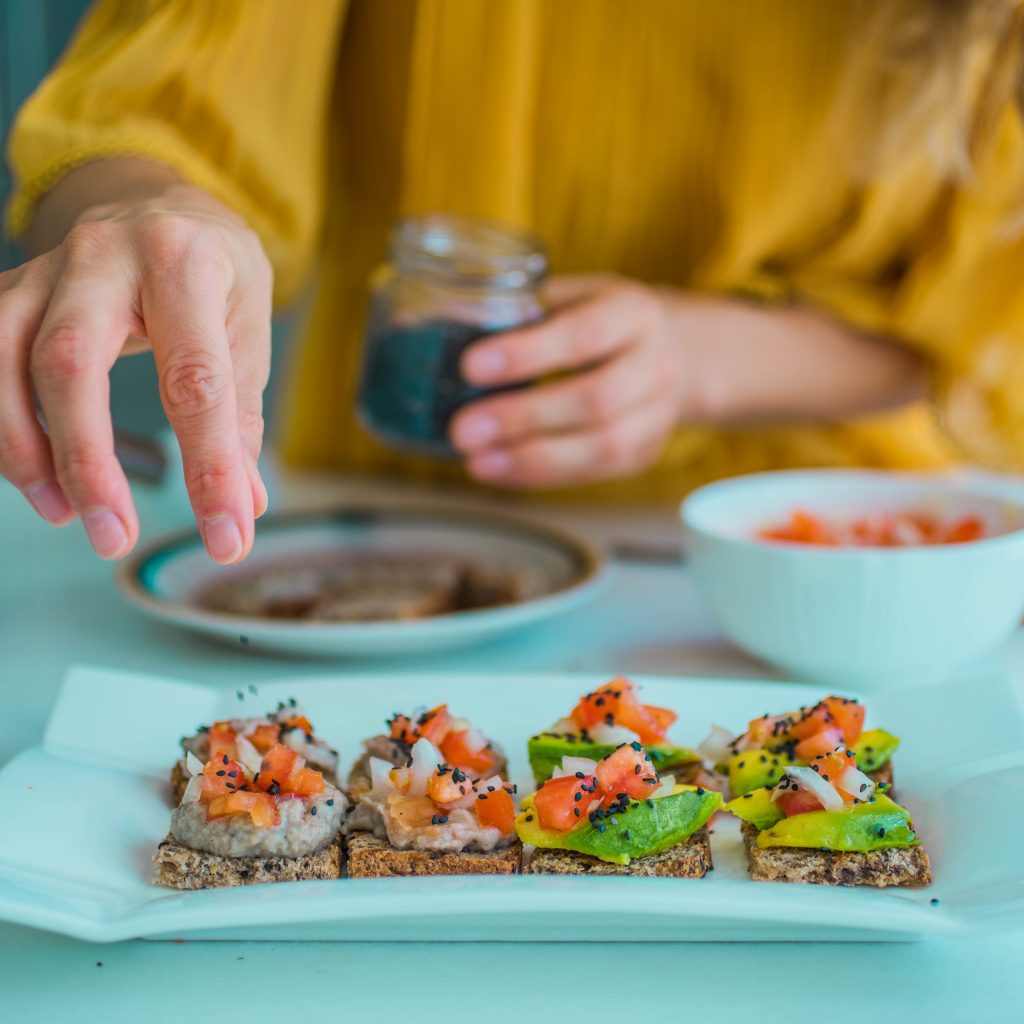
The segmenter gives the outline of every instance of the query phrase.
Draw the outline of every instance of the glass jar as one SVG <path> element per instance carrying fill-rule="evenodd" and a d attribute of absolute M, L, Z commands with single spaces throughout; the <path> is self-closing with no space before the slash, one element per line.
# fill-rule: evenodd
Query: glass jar
<path fill-rule="evenodd" d="M 357 407 L 363 424 L 378 439 L 397 450 L 446 458 L 456 455 L 447 437 L 451 418 L 460 407 L 485 395 L 511 388 L 483 389 L 466 383 L 459 372 L 460 356 L 469 345 L 484 336 L 538 320 L 543 314 L 537 291 L 548 270 L 543 242 L 528 232 L 493 222 L 447 214 L 429 214 L 402 220 L 391 234 L 390 263 L 374 278 Z"/>

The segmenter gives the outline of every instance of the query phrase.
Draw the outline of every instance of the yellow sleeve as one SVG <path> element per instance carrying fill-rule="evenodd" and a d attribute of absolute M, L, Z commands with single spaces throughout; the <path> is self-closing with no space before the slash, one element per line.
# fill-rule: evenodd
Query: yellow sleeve
<path fill-rule="evenodd" d="M 969 180 L 951 191 L 925 235 L 906 238 L 902 261 L 887 273 L 857 271 L 858 262 L 878 243 L 891 249 L 891 237 L 901 237 L 901 207 L 914 202 L 913 170 L 902 181 L 881 185 L 864 230 L 851 232 L 849 245 L 830 265 L 812 264 L 783 275 L 781 298 L 815 303 L 861 329 L 888 335 L 917 349 L 930 359 L 933 369 L 932 402 L 937 423 L 965 459 L 992 468 L 1024 470 L 1024 126 L 1017 111 L 1006 111 L 992 140 L 978 158 Z"/>
<path fill-rule="evenodd" d="M 7 210 L 8 228 L 15 237 L 27 227 L 36 202 L 73 166 L 105 156 L 132 154 L 162 162 L 239 212 L 260 236 L 276 271 L 275 297 L 280 301 L 294 294 L 310 263 L 315 248 L 323 201 L 323 170 L 334 65 L 346 0 L 304 0 L 299 4 L 275 0 L 100 0 L 90 11 L 60 62 L 21 109 L 9 140 L 8 157 L 17 183 Z"/>

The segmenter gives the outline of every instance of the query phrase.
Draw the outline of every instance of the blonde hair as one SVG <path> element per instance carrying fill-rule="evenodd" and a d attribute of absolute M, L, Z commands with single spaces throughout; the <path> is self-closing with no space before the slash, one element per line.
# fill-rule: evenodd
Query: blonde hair
<path fill-rule="evenodd" d="M 874 138 L 874 146 L 856 156 L 858 176 L 868 180 L 910 153 L 929 152 L 941 176 L 958 183 L 969 179 L 978 154 L 988 144 L 1009 103 L 1021 106 L 1024 93 L 1021 58 L 1024 53 L 1024 4 L 1019 0 L 862 0 L 855 11 L 856 24 L 834 118 L 838 131 L 868 118 L 869 123 L 852 137 Z"/>

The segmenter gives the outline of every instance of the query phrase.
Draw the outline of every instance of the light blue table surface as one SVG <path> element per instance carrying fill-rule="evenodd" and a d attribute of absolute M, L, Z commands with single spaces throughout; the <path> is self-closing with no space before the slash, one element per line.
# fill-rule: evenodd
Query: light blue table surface
<path fill-rule="evenodd" d="M 544 1021 L 585 1016 L 596 1019 L 734 1020 L 743 1012 L 760 1022 L 915 1020 L 946 1022 L 1024 1021 L 1024 932 L 909 944 L 540 944 L 126 943 L 101 947 L 0 923 L 0 1022 L 25 1023 L 271 1020 L 279 1016 L 369 1021 L 391 1012 L 427 1021 Z M 0 482 L 0 763 L 39 740 L 64 669 L 76 661 L 143 670 L 219 685 L 325 671 L 326 665 L 257 657 L 199 641 L 149 622 L 122 604 L 111 581 L 111 567 L 93 559 L 78 526 L 56 532 L 37 521 L 11 489 Z M 725 644 L 717 635 L 679 567 L 624 564 L 611 588 L 594 606 L 510 640 L 431 659 L 436 670 L 576 670 L 755 675 L 764 671 Z M 586 515 L 587 528 L 602 536 L 673 539 L 671 515 L 654 512 L 642 520 Z M 176 486 L 138 494 L 147 533 L 180 525 L 188 518 Z M 293 479 L 278 487 L 276 506 L 315 505 L 351 496 L 357 485 Z M 410 661 L 358 663 L 359 672 L 408 670 Z M 1024 638 L 1016 639 L 1000 660 L 1024 669 Z"/>

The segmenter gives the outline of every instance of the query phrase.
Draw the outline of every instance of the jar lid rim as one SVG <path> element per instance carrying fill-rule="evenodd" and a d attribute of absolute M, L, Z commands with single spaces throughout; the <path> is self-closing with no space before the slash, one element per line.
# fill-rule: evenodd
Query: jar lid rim
<path fill-rule="evenodd" d="M 398 222 L 392 234 L 391 243 L 392 257 L 399 269 L 472 286 L 526 287 L 538 283 L 547 273 L 547 252 L 542 239 L 528 229 L 494 220 L 447 213 L 427 213 L 407 217 Z"/>

